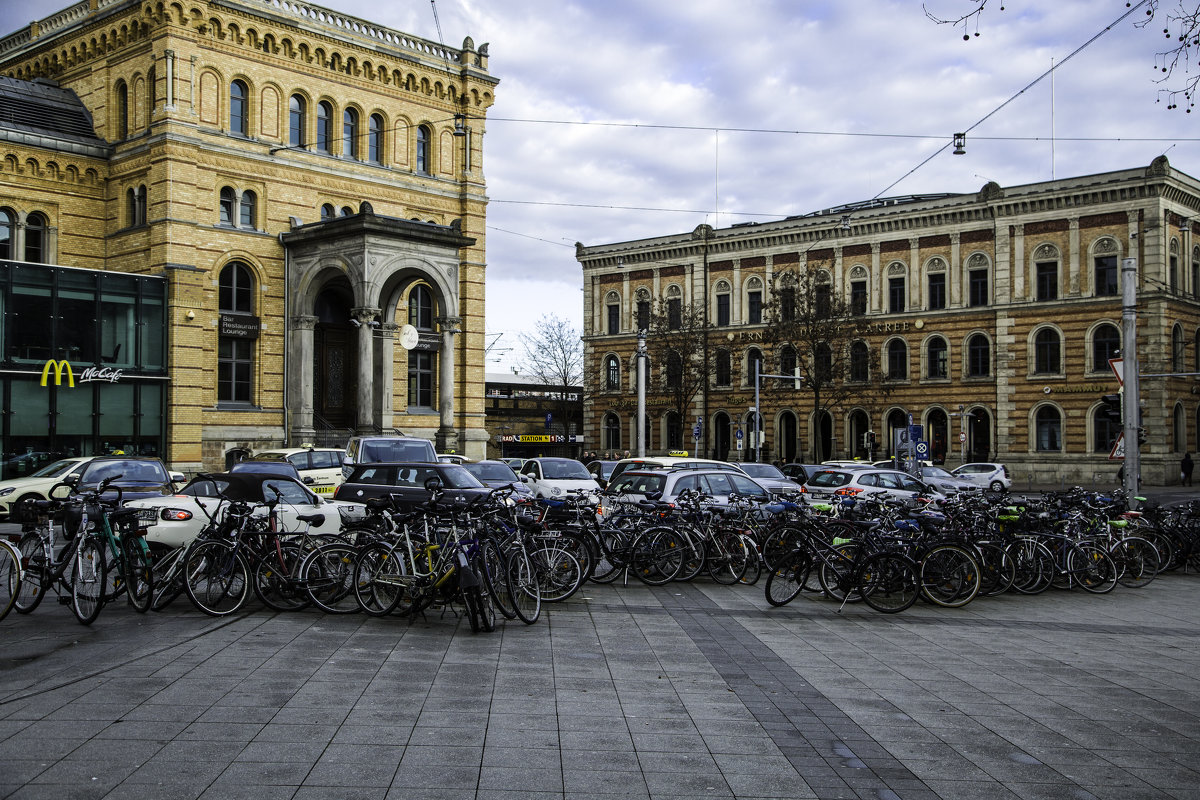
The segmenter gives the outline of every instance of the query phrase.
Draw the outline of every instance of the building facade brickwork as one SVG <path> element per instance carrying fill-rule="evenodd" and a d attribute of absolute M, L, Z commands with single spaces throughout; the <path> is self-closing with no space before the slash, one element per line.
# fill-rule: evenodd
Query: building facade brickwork
<path fill-rule="evenodd" d="M 180 470 L 218 467 L 229 450 L 348 436 L 353 431 L 400 430 L 482 458 L 485 448 L 483 379 L 486 186 L 482 162 L 484 123 L 498 81 L 488 73 L 488 45 L 454 49 L 306 3 L 277 3 L 266 0 L 185 0 L 179 3 L 85 0 L 0 40 L 0 75 L 15 81 L 71 90 L 90 115 L 98 143 L 83 145 L 10 127 L 0 131 L 0 203 L 17 231 L 31 212 L 46 216 L 52 235 L 43 262 L 168 277 L 169 383 L 166 459 Z M 399 332 L 411 323 L 420 333 L 413 351 L 397 345 Z M 27 257 L 16 241 L 10 259 Z"/>
<path fill-rule="evenodd" d="M 1160 158 L 1148 167 L 1012 187 L 989 183 L 976 194 L 919 196 L 869 201 L 775 222 L 746 224 L 642 240 L 576 248 L 583 271 L 586 376 L 584 425 L 587 440 L 612 449 L 634 447 L 636 396 L 635 339 L 640 304 L 674 296 L 707 312 L 709 354 L 729 359 L 731 374 L 708 382 L 683 420 L 669 410 L 662 364 L 650 364 L 648 453 L 695 446 L 707 455 L 780 461 L 864 457 L 864 434 L 877 433 L 876 457 L 887 456 L 894 431 L 911 421 L 922 426 L 935 460 L 953 466 L 965 459 L 1005 461 L 1021 483 L 1114 483 L 1118 464 L 1108 458 L 1120 426 L 1105 415 L 1103 396 L 1120 390 L 1108 361 L 1122 349 L 1121 263 L 1137 259 L 1137 343 L 1146 444 L 1142 448 L 1143 479 L 1160 482 L 1176 481 L 1182 452 L 1200 450 L 1200 397 L 1196 375 L 1200 369 L 1200 183 Z M 828 414 L 814 413 L 811 395 L 764 378 L 760 406 L 765 434 L 760 453 L 750 447 L 755 398 L 751 364 L 761 354 L 763 374 L 780 374 L 782 353 L 770 349 L 769 319 L 761 316 L 782 273 L 801 270 L 853 303 L 859 303 L 871 331 L 865 339 L 887 392 L 859 395 Z M 691 436 L 696 421 L 702 422 L 699 441 Z"/>

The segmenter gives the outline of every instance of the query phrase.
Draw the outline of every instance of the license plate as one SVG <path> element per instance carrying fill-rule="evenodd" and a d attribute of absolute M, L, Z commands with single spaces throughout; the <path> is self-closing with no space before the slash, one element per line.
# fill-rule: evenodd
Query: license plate
<path fill-rule="evenodd" d="M 156 508 L 140 508 L 136 510 L 140 527 L 149 527 L 157 524 L 159 510 Z"/>

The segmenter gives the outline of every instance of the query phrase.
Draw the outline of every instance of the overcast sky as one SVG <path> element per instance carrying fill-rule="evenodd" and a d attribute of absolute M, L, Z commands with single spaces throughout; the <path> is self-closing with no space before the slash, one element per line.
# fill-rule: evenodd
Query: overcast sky
<path fill-rule="evenodd" d="M 488 371 L 505 370 L 521 352 L 521 337 L 544 312 L 560 315 L 582 329 L 582 283 L 573 243 L 591 245 L 686 232 L 705 222 L 717 226 L 769 220 L 880 196 L 976 191 L 988 180 L 1011 185 L 1146 165 L 1165 151 L 1176 168 L 1200 177 L 1199 116 L 1159 104 L 1153 57 L 1165 44 L 1162 19 L 1137 29 L 1143 8 L 1122 22 L 1126 0 L 1011 0 L 990 2 L 974 36 L 930 21 L 913 0 L 435 0 L 444 43 L 457 48 L 466 36 L 490 45 L 490 73 L 501 81 L 486 127 L 484 168 L 488 184 L 488 332 L 499 335 Z M 425 0 L 326 0 L 325 7 L 417 36 L 438 40 L 433 4 Z M 70 5 L 62 0 L 0 0 L 0 31 L 7 33 Z M 972 0 L 927 0 L 928 9 L 949 18 L 973 9 Z M 954 156 L 947 145 L 955 131 L 969 131 L 965 156 Z M 1055 63 L 1055 73 L 998 110 Z M 1113 28 L 1067 61 L 1069 55 L 1116 21 Z"/>

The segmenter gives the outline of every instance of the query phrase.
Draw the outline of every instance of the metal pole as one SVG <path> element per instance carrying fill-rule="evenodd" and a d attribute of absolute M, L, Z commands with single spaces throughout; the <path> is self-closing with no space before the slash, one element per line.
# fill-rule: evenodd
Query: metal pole
<path fill-rule="evenodd" d="M 760 395 L 760 360 L 755 358 L 754 365 L 755 395 L 753 427 L 753 433 L 754 461 L 759 463 L 760 459 L 760 425 L 759 421 Z"/>
<path fill-rule="evenodd" d="M 1136 338 L 1137 258 L 1127 258 L 1122 261 L 1122 321 L 1123 421 L 1124 459 L 1123 488 L 1129 498 L 1137 496 L 1140 471 L 1140 456 L 1138 442 L 1138 432 L 1140 420 L 1140 390 L 1139 386 Z"/>
<path fill-rule="evenodd" d="M 636 455 L 640 458 L 644 458 L 646 454 L 645 439 L 646 396 L 646 378 L 645 371 L 646 349 L 646 330 L 639 330 L 637 334 L 637 389 L 636 448 Z"/>
<path fill-rule="evenodd" d="M 962 464 L 967 463 L 965 458 L 966 444 L 966 419 L 965 406 L 960 404 L 959 408 L 960 416 L 960 460 Z"/>

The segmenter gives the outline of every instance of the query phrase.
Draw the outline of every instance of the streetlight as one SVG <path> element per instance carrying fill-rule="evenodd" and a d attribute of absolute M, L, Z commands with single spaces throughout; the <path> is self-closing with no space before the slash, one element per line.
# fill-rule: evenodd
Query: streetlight
<path fill-rule="evenodd" d="M 759 359 L 754 359 L 755 400 L 753 409 L 754 415 L 752 437 L 752 443 L 754 447 L 756 463 L 761 461 L 761 436 L 760 387 L 762 378 L 775 378 L 802 382 L 803 378 L 799 374 L 799 367 L 796 368 L 796 374 L 790 375 L 765 374 L 760 372 L 761 363 Z"/>
<path fill-rule="evenodd" d="M 638 458 L 644 458 L 646 454 L 645 449 L 646 383 L 646 379 L 644 365 L 647 358 L 646 345 L 647 330 L 640 328 L 637 332 L 637 350 L 636 354 L 637 370 L 637 380 L 636 445 Z"/>
<path fill-rule="evenodd" d="M 961 463 L 966 463 L 965 455 L 967 438 L 967 420 L 975 417 L 974 413 L 969 413 L 965 411 L 965 405 L 960 404 L 958 413 L 950 413 L 949 416 L 954 417 L 956 416 L 960 418 L 960 457 Z"/>

